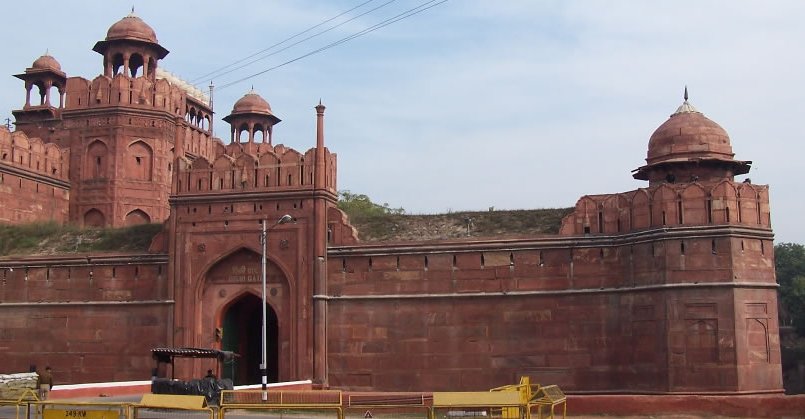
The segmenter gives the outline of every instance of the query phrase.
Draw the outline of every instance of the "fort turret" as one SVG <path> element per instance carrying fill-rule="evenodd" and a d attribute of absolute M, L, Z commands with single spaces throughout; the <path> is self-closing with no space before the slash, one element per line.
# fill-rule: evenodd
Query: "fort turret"
<path fill-rule="evenodd" d="M 25 82 L 26 96 L 25 103 L 22 109 L 13 111 L 17 129 L 25 131 L 29 136 L 41 138 L 46 142 L 50 142 L 52 136 L 60 124 L 61 111 L 64 107 L 64 103 L 67 75 L 62 71 L 60 63 L 53 57 L 47 53 L 34 61 L 23 73 L 14 75 Z M 54 103 L 55 99 L 51 97 L 54 90 L 58 93 L 58 101 Z M 32 91 L 36 88 L 38 97 L 32 101 Z"/>

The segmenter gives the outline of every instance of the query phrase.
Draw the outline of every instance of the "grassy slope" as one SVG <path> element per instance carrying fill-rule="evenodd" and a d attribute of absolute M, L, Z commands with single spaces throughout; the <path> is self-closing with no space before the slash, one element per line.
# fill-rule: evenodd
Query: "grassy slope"
<path fill-rule="evenodd" d="M 52 222 L 17 225 L 0 225 L 0 256 L 18 255 L 25 254 L 54 254 L 96 252 L 143 252 L 147 250 L 152 240 L 163 228 L 163 224 L 149 224 L 117 229 L 82 229 L 72 226 L 62 226 Z"/>
<path fill-rule="evenodd" d="M 555 209 L 461 212 L 428 215 L 376 214 L 355 213 L 350 215 L 350 221 L 358 230 L 360 239 L 367 242 L 390 241 L 420 241 L 467 238 L 492 238 L 557 234 L 562 218 L 573 208 Z M 72 226 L 63 226 L 50 222 L 19 225 L 0 225 L 0 256 L 21 255 L 40 255 L 97 252 L 146 252 L 153 238 L 163 229 L 163 224 L 149 224 L 117 229 L 82 229 Z M 467 235 L 467 219 L 472 221 Z"/>
<path fill-rule="evenodd" d="M 349 214 L 350 222 L 357 228 L 361 241 L 397 241 L 454 239 L 470 237 L 475 238 L 490 238 L 557 234 L 563 217 L 571 212 L 572 208 L 555 209 L 463 212 L 456 212 L 444 214 L 423 215 L 388 214 L 376 215 Z M 471 220 L 468 234 L 467 219 Z"/>

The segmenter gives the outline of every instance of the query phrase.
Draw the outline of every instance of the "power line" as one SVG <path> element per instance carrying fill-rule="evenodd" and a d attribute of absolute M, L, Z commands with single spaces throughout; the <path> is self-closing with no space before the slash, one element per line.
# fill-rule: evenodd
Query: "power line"
<path fill-rule="evenodd" d="M 449 0 L 430 0 L 406 11 L 363 30 L 300 56 L 256 73 L 250 75 L 222 85 L 217 89 L 220 90 L 226 88 L 276 69 L 308 57 L 324 51 L 389 25 L 408 18 L 439 5 Z"/>
<path fill-rule="evenodd" d="M 283 48 L 266 55 L 250 61 L 224 72 L 217 74 L 217 76 L 222 76 L 243 68 L 277 54 L 315 37 L 323 34 L 339 27 L 388 5 L 389 4 L 394 2 L 397 0 L 389 0 L 389 1 L 343 22 L 317 33 L 296 42 Z"/>
<path fill-rule="evenodd" d="M 196 84 L 206 80 L 209 77 L 215 77 L 229 73 L 242 67 L 235 68 L 229 71 L 221 72 L 252 58 L 268 51 L 310 31 L 334 20 L 359 8 L 376 0 L 367 0 L 350 9 L 317 24 L 296 34 L 248 56 L 191 80 L 191 84 Z M 397 0 L 393 0 L 385 4 L 392 2 Z M 319 32 L 316 36 L 324 32 Z M 305 39 L 305 40 L 310 39 L 310 37 Z"/>

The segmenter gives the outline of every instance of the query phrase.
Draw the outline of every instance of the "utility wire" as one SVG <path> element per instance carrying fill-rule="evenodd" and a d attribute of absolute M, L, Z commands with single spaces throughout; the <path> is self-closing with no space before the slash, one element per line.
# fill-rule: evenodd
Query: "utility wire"
<path fill-rule="evenodd" d="M 216 76 L 222 76 L 243 68 L 277 54 L 302 43 L 306 41 L 330 31 L 377 10 L 386 6 L 391 3 L 395 2 L 397 0 L 389 0 L 387 2 L 356 16 L 336 25 L 307 37 L 261 57 L 255 59 L 233 68 L 226 71 L 217 73 Z M 254 57 L 260 53 L 258 53 L 246 58 Z M 262 52 L 269 51 L 267 49 Z M 246 59 L 238 61 L 242 62 Z"/>
<path fill-rule="evenodd" d="M 367 0 L 350 9 L 311 27 L 255 53 L 222 67 L 191 80 L 191 84 L 196 84 L 206 80 L 209 77 L 216 77 L 227 73 L 229 72 L 219 73 L 229 68 L 268 51 L 310 31 L 334 20 L 359 8 L 376 0 Z"/>
<path fill-rule="evenodd" d="M 368 28 L 329 44 L 290 60 L 250 75 L 219 86 L 218 90 L 226 88 L 284 66 L 321 52 L 382 28 L 389 25 L 408 18 L 439 5 L 449 0 L 430 0 L 393 17 L 385 20 Z"/>

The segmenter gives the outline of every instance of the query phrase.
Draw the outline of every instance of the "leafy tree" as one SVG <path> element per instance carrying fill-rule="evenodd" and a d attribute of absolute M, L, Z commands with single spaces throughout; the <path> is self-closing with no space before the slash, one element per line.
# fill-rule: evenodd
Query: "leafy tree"
<path fill-rule="evenodd" d="M 794 243 L 780 243 L 775 246 L 775 265 L 777 280 L 780 285 L 780 303 L 790 317 L 793 324 L 800 336 L 805 336 L 805 245 Z"/>
<path fill-rule="evenodd" d="M 391 208 L 387 203 L 379 204 L 372 202 L 370 198 L 366 195 L 353 193 L 348 190 L 343 190 L 339 192 L 339 200 L 338 207 L 346 213 L 351 219 L 363 219 L 386 216 L 387 215 L 400 215 L 405 213 L 404 208 Z"/>
<path fill-rule="evenodd" d="M 805 336 L 805 275 L 795 277 L 787 291 L 788 292 L 782 293 L 783 303 L 787 308 L 793 324 L 799 336 Z"/>

